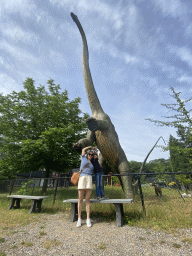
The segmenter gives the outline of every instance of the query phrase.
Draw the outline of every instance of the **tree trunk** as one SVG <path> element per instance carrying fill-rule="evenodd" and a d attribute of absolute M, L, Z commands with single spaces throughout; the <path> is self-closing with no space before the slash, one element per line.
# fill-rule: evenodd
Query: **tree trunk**
<path fill-rule="evenodd" d="M 47 191 L 47 187 L 48 181 L 50 170 L 49 168 L 44 168 L 46 169 L 44 182 L 43 185 L 42 190 L 42 194 L 46 193 Z"/>

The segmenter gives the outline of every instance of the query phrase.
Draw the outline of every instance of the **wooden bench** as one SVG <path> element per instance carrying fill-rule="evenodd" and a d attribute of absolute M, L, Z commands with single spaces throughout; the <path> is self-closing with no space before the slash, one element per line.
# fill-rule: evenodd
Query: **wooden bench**
<path fill-rule="evenodd" d="M 123 208 L 123 204 L 128 204 L 134 201 L 132 200 L 134 199 L 113 199 L 101 200 L 91 199 L 90 201 L 91 203 L 106 204 L 113 204 L 115 205 L 116 213 L 116 225 L 119 227 L 121 227 L 123 224 L 124 213 Z M 70 199 L 62 201 L 65 203 L 71 203 L 71 214 L 70 221 L 73 222 L 77 220 L 78 218 L 78 212 L 77 207 L 78 203 L 78 199 Z M 83 203 L 85 203 L 85 199 L 84 198 Z"/>
<path fill-rule="evenodd" d="M 33 212 L 41 212 L 41 207 L 43 199 L 48 198 L 50 197 L 48 196 L 35 196 L 19 195 L 11 195 L 7 196 L 7 197 L 11 198 L 11 202 L 8 208 L 8 210 L 9 210 L 14 207 L 15 209 L 20 208 L 20 203 L 21 199 L 30 199 L 32 200 L 32 204 L 29 212 L 30 215 Z M 16 206 L 14 206 L 14 205 L 16 201 Z"/>

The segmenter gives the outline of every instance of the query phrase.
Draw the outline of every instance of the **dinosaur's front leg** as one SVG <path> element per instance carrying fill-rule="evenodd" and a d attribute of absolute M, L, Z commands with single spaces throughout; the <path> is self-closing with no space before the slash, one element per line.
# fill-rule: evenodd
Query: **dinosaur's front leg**
<path fill-rule="evenodd" d="M 95 141 L 95 133 L 89 130 L 87 134 L 86 138 L 80 139 L 77 143 L 73 145 L 73 148 L 77 150 L 82 150 L 82 148 L 89 146 L 91 146 Z"/>
<path fill-rule="evenodd" d="M 98 130 L 102 131 L 108 129 L 110 126 L 108 122 L 109 121 L 106 121 L 98 119 L 91 117 L 92 118 L 88 118 L 86 121 L 87 125 L 88 125 L 88 129 L 93 132 L 97 131 Z"/>

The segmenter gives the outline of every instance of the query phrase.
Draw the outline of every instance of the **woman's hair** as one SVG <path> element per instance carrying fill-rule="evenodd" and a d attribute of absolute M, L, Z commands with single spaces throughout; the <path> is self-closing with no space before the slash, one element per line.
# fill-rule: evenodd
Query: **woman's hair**
<path fill-rule="evenodd" d="M 93 153 L 94 154 L 93 150 L 91 149 L 92 150 L 88 150 L 86 153 L 86 154 Z"/>

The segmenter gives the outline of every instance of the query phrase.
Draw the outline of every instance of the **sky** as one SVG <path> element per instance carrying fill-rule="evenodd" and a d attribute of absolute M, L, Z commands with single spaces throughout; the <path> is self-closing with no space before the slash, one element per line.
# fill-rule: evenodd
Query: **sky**
<path fill-rule="evenodd" d="M 162 136 L 167 144 L 170 134 L 176 137 L 176 129 L 167 127 L 159 127 L 145 119 L 165 120 L 164 116 L 172 114 L 161 103 L 174 103 L 171 93 L 170 87 L 174 87 L 176 92 L 181 92 L 182 100 L 188 99 L 191 95 L 192 71 L 192 1 L 188 0 L 129 0 L 96 0 L 0 0 L 0 93 L 7 94 L 13 91 L 20 92 L 23 88 L 23 83 L 27 77 L 34 78 L 36 86 L 45 85 L 50 77 L 61 86 L 61 91 L 67 90 L 69 94 L 69 99 L 72 100 L 77 97 L 81 97 L 80 109 L 92 116 L 84 84 L 82 69 L 82 43 L 80 34 L 69 13 L 74 12 L 78 17 L 84 29 L 88 42 L 91 73 L 97 94 L 103 109 L 109 116 L 115 127 L 122 147 L 129 161 L 133 160 L 142 162 L 159 137 Z M 169 159 L 169 152 L 164 152 L 158 147 L 153 150 L 147 161 L 162 158 Z M 158 145 L 165 145 L 161 139 Z M 189 103 L 188 107 L 192 108 Z"/>

